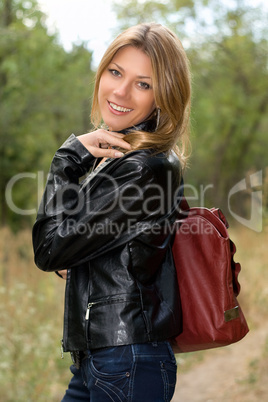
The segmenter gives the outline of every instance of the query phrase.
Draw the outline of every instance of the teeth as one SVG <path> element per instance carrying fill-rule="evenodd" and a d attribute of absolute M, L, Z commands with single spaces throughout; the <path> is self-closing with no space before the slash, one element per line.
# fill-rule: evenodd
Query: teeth
<path fill-rule="evenodd" d="M 133 109 L 130 109 L 119 106 L 116 105 L 111 102 L 109 102 L 109 103 L 114 110 L 122 112 L 128 112 L 132 110 Z"/>

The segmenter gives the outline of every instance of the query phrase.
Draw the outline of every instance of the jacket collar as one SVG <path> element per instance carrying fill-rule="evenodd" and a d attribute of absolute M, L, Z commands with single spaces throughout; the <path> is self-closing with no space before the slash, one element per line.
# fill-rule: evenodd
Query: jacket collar
<path fill-rule="evenodd" d="M 130 127 L 127 128 L 120 131 L 119 132 L 119 133 L 128 134 L 131 132 L 135 131 L 139 131 L 154 132 L 156 127 L 156 123 L 155 119 L 151 119 L 142 122 L 134 126 Z"/>

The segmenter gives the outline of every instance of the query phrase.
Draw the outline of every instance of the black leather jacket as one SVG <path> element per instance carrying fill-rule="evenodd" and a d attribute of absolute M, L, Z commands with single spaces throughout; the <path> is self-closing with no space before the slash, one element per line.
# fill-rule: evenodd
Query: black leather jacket
<path fill-rule="evenodd" d="M 165 340 L 179 334 L 181 330 L 181 310 L 175 269 L 171 252 L 172 232 L 172 225 L 178 214 L 178 191 L 181 180 L 181 170 L 179 161 L 175 154 L 168 156 L 161 154 L 153 155 L 150 150 L 133 151 L 118 159 L 108 159 L 82 181 L 81 179 L 91 168 L 95 159 L 74 135 L 71 135 L 54 156 L 44 194 L 33 230 L 33 242 L 36 266 L 45 271 L 55 271 L 68 268 L 65 299 L 63 347 L 65 352 L 144 342 Z"/>

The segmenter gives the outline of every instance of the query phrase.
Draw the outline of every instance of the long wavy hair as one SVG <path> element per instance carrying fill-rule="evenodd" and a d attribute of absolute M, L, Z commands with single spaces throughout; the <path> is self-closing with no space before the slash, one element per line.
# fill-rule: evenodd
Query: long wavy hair
<path fill-rule="evenodd" d="M 152 67 L 152 80 L 155 102 L 160 111 L 160 117 L 158 126 L 154 132 L 135 131 L 129 133 L 124 139 L 131 144 L 133 150 L 146 149 L 150 148 L 155 150 L 155 152 L 165 152 L 174 150 L 178 156 L 183 166 L 185 166 L 188 154 L 189 146 L 189 137 L 191 94 L 191 77 L 188 58 L 180 41 L 176 35 L 168 28 L 156 23 L 143 23 L 132 27 L 121 33 L 110 45 L 106 51 L 101 61 L 97 71 L 96 76 L 91 115 L 92 122 L 96 128 L 100 126 L 102 120 L 98 100 L 98 95 L 100 79 L 103 73 L 111 62 L 117 51 L 126 46 L 132 46 L 141 50 L 150 58 Z M 151 117 L 157 119 L 157 108 Z"/>

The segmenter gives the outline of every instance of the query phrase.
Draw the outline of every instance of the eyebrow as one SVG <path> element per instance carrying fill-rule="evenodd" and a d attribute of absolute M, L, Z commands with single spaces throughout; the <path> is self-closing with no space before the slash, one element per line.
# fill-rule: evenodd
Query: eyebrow
<path fill-rule="evenodd" d="M 137 78 L 142 79 L 148 79 L 152 80 L 152 78 L 148 76 L 138 75 Z M 118 69 L 119 69 L 124 72 L 125 72 L 124 68 L 119 65 L 118 64 L 113 62 L 114 63 L 110 63 L 116 65 Z"/>

